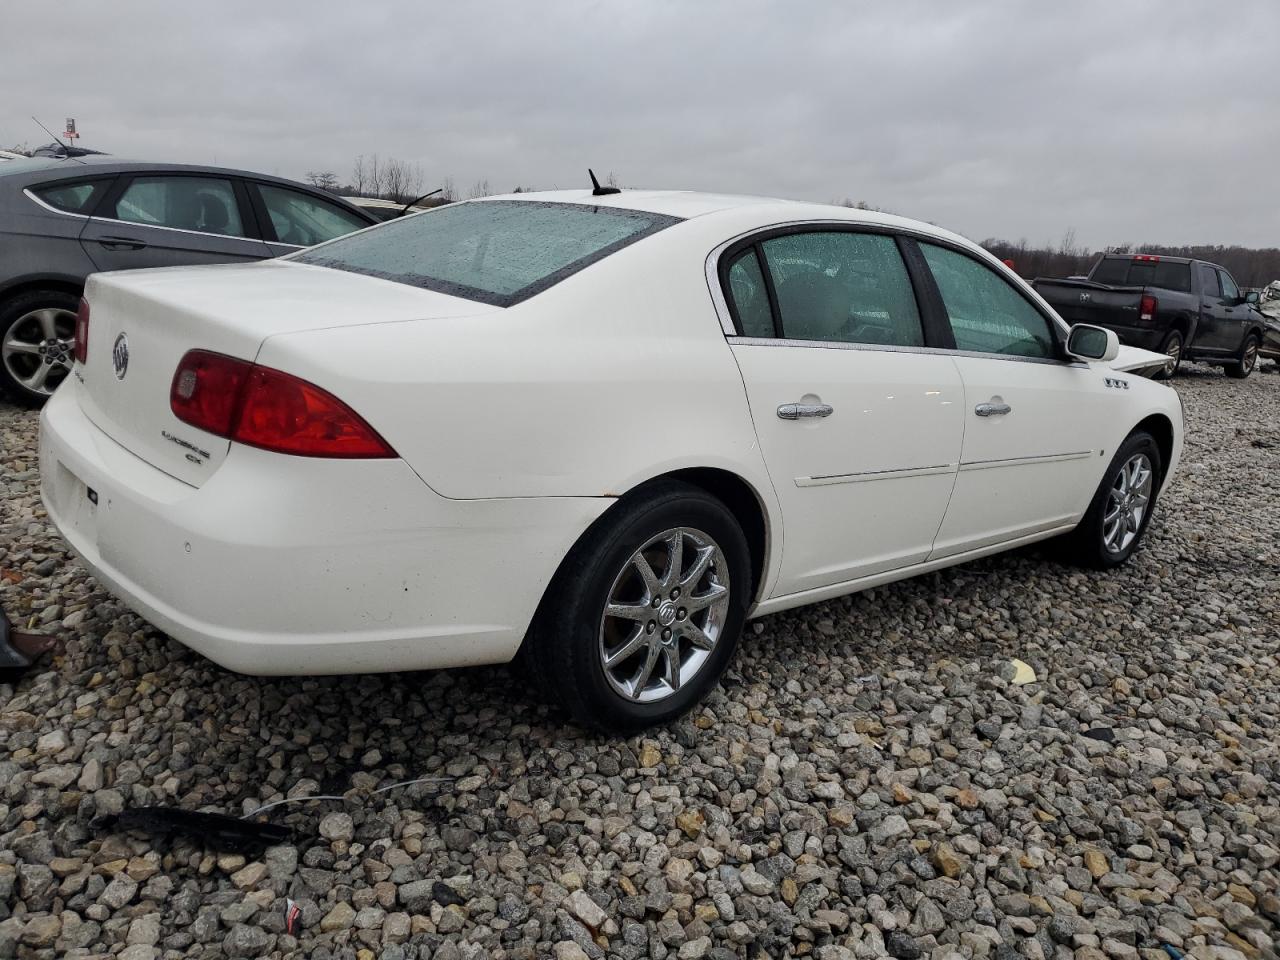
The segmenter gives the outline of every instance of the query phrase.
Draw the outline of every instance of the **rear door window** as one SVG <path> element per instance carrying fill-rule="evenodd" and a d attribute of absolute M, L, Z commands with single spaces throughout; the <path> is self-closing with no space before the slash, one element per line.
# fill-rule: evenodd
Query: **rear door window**
<path fill-rule="evenodd" d="M 744 251 L 733 260 L 727 272 L 728 288 L 727 293 L 740 331 L 744 336 L 762 338 L 774 336 L 773 318 L 763 274 L 754 247 Z"/>
<path fill-rule="evenodd" d="M 256 184 L 260 194 L 277 242 L 299 246 L 309 246 L 337 238 L 370 225 L 364 220 L 339 205 L 299 191 L 268 184 Z"/>
<path fill-rule="evenodd" d="M 458 203 L 402 219 L 289 256 L 292 260 L 365 274 L 499 306 L 509 306 L 546 289 L 599 260 L 680 220 L 671 216 L 612 207 L 553 202 L 493 200 Z"/>
<path fill-rule="evenodd" d="M 957 349 L 962 350 L 1031 358 L 1051 358 L 1054 354 L 1054 339 L 1048 319 L 994 270 L 971 257 L 950 249 L 921 242 L 920 247 L 937 284 L 949 318 Z"/>
<path fill-rule="evenodd" d="M 114 212 L 108 215 L 118 220 L 148 226 L 165 227 L 233 237 L 246 237 L 232 181 L 219 178 L 178 176 L 135 177 L 116 202 Z"/>
<path fill-rule="evenodd" d="M 1221 269 L 1217 271 L 1221 283 L 1222 295 L 1224 299 L 1234 301 L 1239 299 L 1239 289 L 1230 275 Z"/>
<path fill-rule="evenodd" d="M 1201 265 L 1200 269 L 1201 279 L 1202 293 L 1205 298 L 1216 299 L 1221 298 L 1221 291 L 1218 277 L 1218 273 L 1213 267 L 1206 265 Z"/>
<path fill-rule="evenodd" d="M 60 211 L 85 215 L 91 213 L 94 207 L 112 181 L 108 178 L 99 180 L 85 181 L 74 183 L 59 183 L 32 188 L 32 193 L 45 203 Z"/>

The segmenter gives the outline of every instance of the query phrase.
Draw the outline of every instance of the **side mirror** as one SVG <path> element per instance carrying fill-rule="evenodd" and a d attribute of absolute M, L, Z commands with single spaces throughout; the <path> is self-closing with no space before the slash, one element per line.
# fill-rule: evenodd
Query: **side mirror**
<path fill-rule="evenodd" d="M 1114 331 L 1091 325 L 1077 324 L 1070 328 L 1066 350 L 1069 355 L 1078 359 L 1108 362 L 1116 358 L 1120 346 L 1118 338 Z"/>
<path fill-rule="evenodd" d="M 1251 291 L 1245 294 L 1244 301 L 1246 304 L 1257 305 L 1260 301 L 1260 296 L 1258 292 L 1254 291 Z"/>

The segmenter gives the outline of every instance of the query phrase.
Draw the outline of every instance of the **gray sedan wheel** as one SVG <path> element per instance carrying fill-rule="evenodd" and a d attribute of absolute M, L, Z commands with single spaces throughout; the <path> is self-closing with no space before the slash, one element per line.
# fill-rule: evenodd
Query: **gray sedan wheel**
<path fill-rule="evenodd" d="M 20 296 L 0 307 L 0 386 L 15 400 L 30 405 L 41 405 L 70 373 L 78 300 L 74 295 L 60 291 L 38 291 Z"/>

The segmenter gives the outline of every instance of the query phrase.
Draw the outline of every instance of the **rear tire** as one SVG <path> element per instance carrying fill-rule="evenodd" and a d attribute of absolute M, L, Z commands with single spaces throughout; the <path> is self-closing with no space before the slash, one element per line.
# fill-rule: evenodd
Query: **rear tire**
<path fill-rule="evenodd" d="M 1185 346 L 1185 342 L 1180 331 L 1174 330 L 1169 333 L 1161 348 L 1161 352 L 1171 359 L 1159 373 L 1154 375 L 1152 379 L 1163 380 L 1170 379 L 1176 375 L 1180 367 Z"/>
<path fill-rule="evenodd" d="M 70 372 L 72 361 L 72 343 L 79 300 L 76 295 L 60 290 L 47 289 L 25 292 L 0 304 L 0 391 L 18 403 L 33 407 L 41 406 Z"/>
<path fill-rule="evenodd" d="M 1076 564 L 1096 569 L 1110 569 L 1127 561 L 1137 549 L 1147 529 L 1156 504 L 1163 464 L 1159 448 L 1154 438 L 1146 431 L 1136 431 L 1124 441 L 1114 455 L 1080 524 L 1064 541 L 1068 559 Z"/>
<path fill-rule="evenodd" d="M 520 656 L 531 672 L 579 724 L 614 734 L 628 734 L 675 719 L 689 711 L 714 687 L 733 656 L 753 591 L 750 551 L 739 522 L 723 503 L 697 487 L 674 481 L 661 481 L 626 496 L 583 537 L 563 563 L 540 606 Z M 678 564 L 672 565 L 674 543 L 679 542 Z"/>
<path fill-rule="evenodd" d="M 1238 379 L 1247 378 L 1253 371 L 1257 363 L 1260 341 L 1256 334 L 1251 334 L 1244 340 L 1239 358 L 1235 361 L 1225 366 L 1227 376 Z"/>

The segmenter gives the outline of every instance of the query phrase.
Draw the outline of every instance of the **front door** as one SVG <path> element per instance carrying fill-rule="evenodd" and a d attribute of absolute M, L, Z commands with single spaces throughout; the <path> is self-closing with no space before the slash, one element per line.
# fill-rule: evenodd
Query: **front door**
<path fill-rule="evenodd" d="M 955 361 L 963 383 L 964 441 L 955 487 L 932 556 L 942 558 L 1074 523 L 1088 506 L 1101 471 L 1099 460 L 1114 453 L 1095 447 L 1107 409 L 1109 391 L 1122 390 L 1126 375 L 1117 374 L 1111 387 L 1089 364 L 1060 361 L 1052 321 L 992 267 L 959 250 L 920 242 L 920 247 L 938 289 L 955 338 Z"/>
<path fill-rule="evenodd" d="M 928 557 L 951 492 L 960 455 L 963 420 L 962 389 L 952 356 L 927 352 L 918 305 L 895 238 L 886 234 L 850 232 L 826 227 L 768 237 L 730 254 L 725 289 L 741 335 L 732 339 L 732 349 L 741 369 L 758 437 L 780 504 L 785 532 L 780 575 L 773 596 L 797 593 L 919 563 Z"/>
<path fill-rule="evenodd" d="M 99 271 L 254 260 L 272 256 L 265 242 L 251 235 L 257 232 L 247 205 L 233 180 L 209 175 L 151 174 L 122 179 L 87 224 L 80 238 L 84 249 Z"/>

